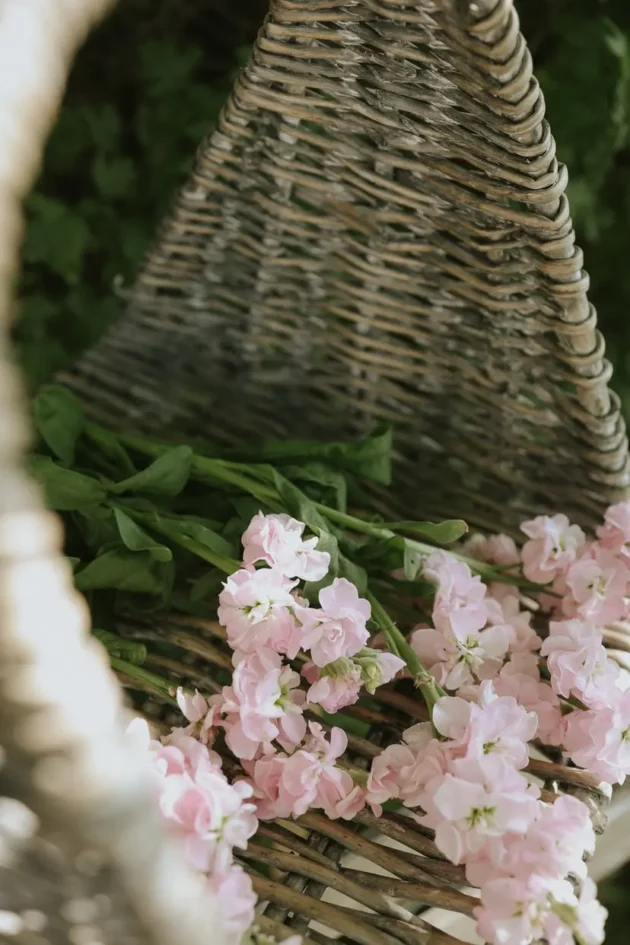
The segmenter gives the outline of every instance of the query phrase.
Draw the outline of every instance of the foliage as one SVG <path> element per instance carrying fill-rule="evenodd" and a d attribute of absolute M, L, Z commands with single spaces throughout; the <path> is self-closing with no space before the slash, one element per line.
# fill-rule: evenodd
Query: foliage
<path fill-rule="evenodd" d="M 80 52 L 63 107 L 47 147 L 42 177 L 27 203 L 28 224 L 23 251 L 23 272 L 15 337 L 31 386 L 36 387 L 96 340 L 117 313 L 120 302 L 115 290 L 130 282 L 176 189 L 183 183 L 201 138 L 212 128 L 236 70 L 248 48 L 234 45 L 251 36 L 253 23 L 245 30 L 217 8 L 209 12 L 208 3 L 189 0 L 180 9 L 166 0 L 157 5 L 145 0 L 127 0 Z"/>

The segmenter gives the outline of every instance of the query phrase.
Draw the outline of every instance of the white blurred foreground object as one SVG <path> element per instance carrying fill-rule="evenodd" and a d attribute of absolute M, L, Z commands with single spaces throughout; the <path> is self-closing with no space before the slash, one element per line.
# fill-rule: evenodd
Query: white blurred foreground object
<path fill-rule="evenodd" d="M 60 555 L 61 535 L 56 518 L 43 511 L 39 494 L 29 486 L 21 468 L 28 435 L 15 379 L 6 352 L 23 224 L 22 201 L 32 186 L 40 165 L 45 141 L 58 109 L 73 56 L 92 26 L 113 6 L 112 0 L 0 0 L 0 328 L 0 482 L 0 796 L 0 880 L 0 936 L 18 942 L 71 942 L 82 945 L 111 942 L 179 945 L 223 944 L 227 939 L 222 933 L 211 894 L 182 861 L 179 850 L 167 836 L 154 801 L 147 761 L 123 737 L 124 716 L 119 688 L 88 631 L 88 612 L 73 588 L 70 571 Z M 28 908 L 36 900 L 44 912 Z"/>

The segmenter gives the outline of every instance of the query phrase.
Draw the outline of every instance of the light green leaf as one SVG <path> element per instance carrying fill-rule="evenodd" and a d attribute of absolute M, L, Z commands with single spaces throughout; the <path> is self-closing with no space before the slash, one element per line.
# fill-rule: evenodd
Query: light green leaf
<path fill-rule="evenodd" d="M 58 511 L 82 511 L 91 506 L 95 506 L 104 501 L 106 493 L 100 482 L 96 479 L 91 477 L 60 466 L 47 456 L 34 455 L 28 459 L 28 470 L 44 489 L 46 505 L 50 509 Z"/>
<path fill-rule="evenodd" d="M 118 493 L 129 491 L 146 492 L 152 494 L 175 496 L 182 491 L 189 479 L 193 458 L 192 450 L 186 446 L 178 446 L 164 453 L 143 470 L 112 486 L 111 491 Z"/>
<path fill-rule="evenodd" d="M 139 526 L 120 508 L 115 508 L 114 513 L 122 541 L 128 549 L 135 552 L 146 551 L 157 561 L 165 562 L 171 561 L 173 556 L 171 549 L 153 538 Z"/>
<path fill-rule="evenodd" d="M 36 429 L 48 446 L 65 465 L 71 465 L 74 460 L 76 443 L 84 428 L 85 420 L 83 408 L 79 400 L 66 388 L 55 385 L 46 385 L 40 391 L 33 402 L 33 412 Z"/>

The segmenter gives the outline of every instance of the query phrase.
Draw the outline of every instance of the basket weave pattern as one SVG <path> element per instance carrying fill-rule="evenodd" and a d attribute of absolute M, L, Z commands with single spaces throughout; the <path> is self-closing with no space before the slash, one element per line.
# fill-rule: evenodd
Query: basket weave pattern
<path fill-rule="evenodd" d="M 409 515 L 420 507 L 438 516 L 460 515 L 481 526 L 509 528 L 534 513 L 560 507 L 583 525 L 628 488 L 627 441 L 596 321 L 564 194 L 567 170 L 558 164 L 539 89 L 511 0 L 453 4 L 452 0 L 335 2 L 277 0 L 215 131 L 199 151 L 197 164 L 131 294 L 130 312 L 107 338 L 82 361 L 70 382 L 107 421 L 182 435 L 199 433 L 231 441 L 260 437 L 349 435 L 385 420 L 397 426 L 399 493 Z"/>

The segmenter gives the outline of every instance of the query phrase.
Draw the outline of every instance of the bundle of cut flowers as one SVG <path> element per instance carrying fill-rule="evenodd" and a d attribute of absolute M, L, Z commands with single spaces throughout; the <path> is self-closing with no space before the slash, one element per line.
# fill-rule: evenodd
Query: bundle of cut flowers
<path fill-rule="evenodd" d="M 603 628 L 627 616 L 630 575 L 630 501 L 609 507 L 595 535 L 588 536 L 560 512 L 523 522 L 521 546 L 505 535 L 467 537 L 464 522 L 389 521 L 375 513 L 369 485 L 388 483 L 391 437 L 386 429 L 354 444 L 289 442 L 236 451 L 204 444 L 174 446 L 137 435 L 114 433 L 86 420 L 77 401 L 63 388 L 49 387 L 35 400 L 34 416 L 41 443 L 30 468 L 43 487 L 50 507 L 63 513 L 76 586 L 87 595 L 114 668 L 181 709 L 182 725 L 153 740 L 144 718 L 132 722 L 129 734 L 151 754 L 160 809 L 183 841 L 188 858 L 217 893 L 234 938 L 261 939 L 253 924 L 255 899 L 249 875 L 235 859 L 265 819 L 299 817 L 311 808 L 348 821 L 367 806 L 376 815 L 396 804 L 434 833 L 436 846 L 451 863 L 464 865 L 467 881 L 480 892 L 475 915 L 480 936 L 494 945 L 525 945 L 543 938 L 551 945 L 600 945 L 606 916 L 584 865 L 596 842 L 588 806 L 572 795 L 545 796 L 527 771 L 532 755 L 544 745 L 566 764 L 582 768 L 607 785 L 621 784 L 630 770 L 630 691 L 627 678 L 603 647 Z M 147 648 L 114 632 L 123 614 L 164 610 L 217 616 L 231 652 L 232 674 L 210 694 L 186 689 L 143 668 Z M 428 720 L 412 726 L 363 768 L 353 768 L 344 757 L 347 741 L 342 711 L 398 680 L 413 681 L 417 699 L 425 701 Z"/>

